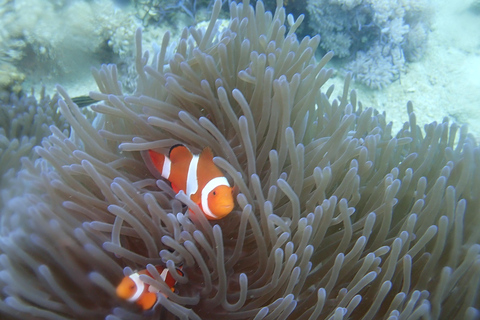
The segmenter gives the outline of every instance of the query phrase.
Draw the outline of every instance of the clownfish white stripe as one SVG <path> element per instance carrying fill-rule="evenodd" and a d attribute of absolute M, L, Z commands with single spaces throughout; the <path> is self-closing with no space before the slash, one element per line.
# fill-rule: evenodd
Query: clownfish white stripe
<path fill-rule="evenodd" d="M 191 195 L 196 193 L 198 189 L 197 170 L 198 163 L 199 159 L 199 155 L 194 155 L 191 160 L 190 164 L 189 165 L 187 176 L 186 187 L 186 195 L 190 197 Z"/>
<path fill-rule="evenodd" d="M 166 281 L 167 276 L 169 273 L 169 272 L 168 268 L 164 268 L 160 275 L 160 276 L 163 281 Z M 159 289 L 153 286 L 149 286 L 148 290 L 149 292 L 158 293 L 159 291 Z"/>
<path fill-rule="evenodd" d="M 135 294 L 130 298 L 126 300 L 133 302 L 134 302 L 139 299 L 142 294 L 144 290 L 144 282 L 140 280 L 139 275 L 138 273 L 134 273 L 130 275 L 129 278 L 132 279 L 136 286 L 136 290 Z"/>
<path fill-rule="evenodd" d="M 160 275 L 163 281 L 165 281 L 169 271 L 168 268 L 165 268 Z"/>
<path fill-rule="evenodd" d="M 171 167 L 171 162 L 169 158 L 165 156 L 164 161 L 161 174 L 165 179 L 168 179 L 170 175 Z"/>
<path fill-rule="evenodd" d="M 201 201 L 204 213 L 212 218 L 217 218 L 217 216 L 212 213 L 209 207 L 208 202 L 208 197 L 209 193 L 215 189 L 217 187 L 223 185 L 230 187 L 228 180 L 224 177 L 217 177 L 212 179 L 206 184 L 202 190 L 201 195 Z"/>

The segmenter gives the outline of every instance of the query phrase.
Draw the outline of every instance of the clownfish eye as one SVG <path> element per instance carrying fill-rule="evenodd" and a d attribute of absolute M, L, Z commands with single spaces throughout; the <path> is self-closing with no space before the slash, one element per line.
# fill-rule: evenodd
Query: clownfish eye
<path fill-rule="evenodd" d="M 214 190 L 213 193 L 214 197 L 216 194 L 216 192 Z"/>

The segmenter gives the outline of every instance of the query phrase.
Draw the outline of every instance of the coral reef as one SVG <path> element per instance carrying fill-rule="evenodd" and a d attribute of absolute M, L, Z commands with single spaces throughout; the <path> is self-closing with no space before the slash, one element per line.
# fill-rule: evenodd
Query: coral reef
<path fill-rule="evenodd" d="M 406 105 L 410 119 L 394 136 L 385 115 L 360 104 L 347 76 L 343 93 L 335 99 L 333 87 L 323 88 L 333 71 L 324 67 L 333 56 L 330 52 L 317 62 L 314 57 L 320 37 L 298 39 L 295 32 L 302 21 L 287 16 L 280 0 L 274 13 L 266 12 L 262 2 L 230 3 L 230 24 L 223 30 L 217 28 L 222 1 L 216 0 L 207 29 L 185 28 L 169 59 L 169 33 L 153 56 L 142 50 L 141 30 L 136 31 L 136 69 L 138 73 L 135 94 L 123 92 L 115 65 L 104 65 L 92 73 L 99 88 L 89 96 L 101 102 L 91 108 L 97 113 L 93 122 L 86 119 L 61 86 L 59 108 L 71 127 L 70 134 L 52 126 L 50 135 L 35 150 L 40 158 L 34 162 L 26 160 L 17 184 L 25 192 L 7 201 L 0 220 L 0 313 L 14 319 L 270 319 L 441 319 L 475 319 L 479 316 L 480 252 L 480 149 L 465 128 L 444 121 L 419 127 L 411 104 Z M 208 145 L 217 157 L 213 160 L 239 189 L 234 211 L 219 222 L 208 222 L 197 205 L 182 193 L 176 195 L 166 181 L 153 179 L 139 153 L 150 148 L 164 153 L 175 143 L 185 143 L 196 153 Z M 157 263 L 171 270 L 182 264 L 184 275 L 175 276 L 177 284 L 173 293 L 159 276 L 143 278 L 159 292 L 156 309 L 144 313 L 132 304 L 115 297 L 115 285 L 134 269 L 150 268 Z"/>
<path fill-rule="evenodd" d="M 407 61 L 417 61 L 421 59 L 425 53 L 427 40 L 428 40 L 428 26 L 424 23 L 420 22 L 410 28 L 405 40 L 404 44 L 402 46 L 403 52 Z"/>
<path fill-rule="evenodd" d="M 29 80 L 29 85 L 61 79 L 66 82 L 88 75 L 91 66 L 107 62 L 116 63 L 120 72 L 120 80 L 127 92 L 134 92 L 136 74 L 134 61 L 135 49 L 133 39 L 136 28 L 144 22 L 144 42 L 150 45 L 161 39 L 168 29 L 173 36 L 180 32 L 183 27 L 206 18 L 213 2 L 209 1 L 192 2 L 188 5 L 182 1 L 172 1 L 172 8 L 168 9 L 163 2 L 151 0 L 147 1 L 135 1 L 135 5 L 116 7 L 111 0 L 86 1 L 80 0 L 47 0 L 18 0 L 14 1 L 0 0 L 0 38 L 0 92 L 20 92 L 25 78 Z M 196 20 L 192 21 L 191 17 L 180 17 L 177 9 L 181 7 L 187 10 L 191 6 L 195 6 L 194 15 Z M 160 9 L 169 11 L 170 24 L 160 13 L 153 14 Z"/>
<path fill-rule="evenodd" d="M 173 28 L 177 28 L 183 25 L 193 25 L 200 21 L 206 20 L 211 12 L 214 1 L 210 0 L 135 0 L 133 2 L 137 12 L 136 16 L 143 21 L 144 26 L 151 24 L 158 24 L 159 21 L 166 22 Z M 223 0 L 221 5 L 225 5 L 227 1 Z M 179 23 L 179 21 L 183 21 L 183 23 Z"/>
<path fill-rule="evenodd" d="M 12 64 L 8 62 L 2 61 L 0 59 L 0 95 L 3 95 L 7 93 L 12 92 L 16 94 L 20 93 L 22 90 L 22 84 L 25 79 L 25 74 L 21 72 Z"/>
<path fill-rule="evenodd" d="M 111 0 L 89 1 L 75 0 L 71 1 L 63 0 L 58 1 L 24 0 L 8 1 L 4 0 L 4 4 L 0 5 L 0 90 L 6 92 L 20 92 L 22 80 L 26 77 L 33 83 L 45 83 L 46 80 L 73 77 L 78 77 L 88 72 L 92 64 L 100 64 L 106 61 L 115 61 L 122 69 L 126 64 L 131 65 L 131 59 L 126 62 L 122 58 L 133 56 L 133 46 L 131 41 L 135 30 L 139 24 L 134 17 L 128 10 L 116 10 Z"/>
<path fill-rule="evenodd" d="M 478 15 L 479 13 L 480 15 L 480 1 L 476 0 L 474 0 L 470 3 L 469 8 L 469 10 L 474 13 Z"/>
<path fill-rule="evenodd" d="M 403 53 L 399 47 L 386 47 L 379 45 L 375 45 L 366 52 L 361 51 L 357 52 L 355 60 L 351 61 L 345 65 L 345 69 L 353 73 L 356 80 L 361 82 L 373 89 L 381 89 L 400 77 L 400 73 L 405 69 L 405 60 L 403 56 Z"/>
<path fill-rule="evenodd" d="M 340 58 L 348 57 L 363 48 L 365 48 L 372 44 L 379 36 L 380 31 L 373 21 L 374 12 L 371 6 L 365 4 L 361 5 L 355 2 L 351 4 L 345 4 L 331 3 L 327 0 L 320 1 L 309 1 L 307 7 L 309 14 L 309 25 L 313 32 L 320 34 L 321 38 L 320 47 L 327 51 L 334 51 L 335 55 Z M 350 5 L 355 5 L 354 9 L 350 8 Z"/>
<path fill-rule="evenodd" d="M 358 0 L 309 0 L 307 8 L 309 15 L 309 26 L 312 32 L 321 34 L 322 39 L 320 46 L 326 51 L 334 51 L 336 57 L 349 60 L 343 69 L 353 73 L 355 79 L 373 89 L 381 89 L 397 79 L 405 68 L 405 61 L 416 61 L 422 57 L 426 47 L 430 15 L 428 1 Z"/>
<path fill-rule="evenodd" d="M 10 39 L 9 30 L 3 26 L 14 23 L 14 20 L 7 14 L 13 7 L 11 1 L 5 0 L 1 0 L 0 3 L 0 75 L 0 94 L 7 92 L 12 92 L 19 93 L 21 90 L 21 85 L 25 77 L 25 75 L 17 69 L 13 62 L 21 58 L 21 54 L 19 52 L 19 47 L 23 47 L 21 41 Z"/>

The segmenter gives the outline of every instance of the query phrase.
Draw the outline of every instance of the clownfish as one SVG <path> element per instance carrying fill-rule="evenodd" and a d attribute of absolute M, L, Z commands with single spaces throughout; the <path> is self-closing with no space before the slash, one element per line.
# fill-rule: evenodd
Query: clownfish
<path fill-rule="evenodd" d="M 160 176 L 170 181 L 173 190 L 176 194 L 181 190 L 201 208 L 207 219 L 212 220 L 222 219 L 234 209 L 233 189 L 218 167 L 214 164 L 212 150 L 208 147 L 204 148 L 202 152 L 198 155 L 193 155 L 189 149 L 184 145 L 178 144 L 171 148 L 168 157 L 152 150 L 144 151 L 142 155 L 148 168 L 156 177 Z"/>
<path fill-rule="evenodd" d="M 129 276 L 124 277 L 116 289 L 116 293 L 119 298 L 135 303 L 142 307 L 143 310 L 148 310 L 152 308 L 157 301 L 157 294 L 159 290 L 152 287 L 140 279 L 140 275 L 147 275 L 153 278 L 153 276 L 146 270 L 143 270 L 133 273 Z M 173 293 L 176 282 L 170 273 L 168 269 L 160 266 L 155 266 L 164 282 L 168 285 Z M 183 276 L 183 272 L 177 268 L 177 271 L 179 275 Z"/>

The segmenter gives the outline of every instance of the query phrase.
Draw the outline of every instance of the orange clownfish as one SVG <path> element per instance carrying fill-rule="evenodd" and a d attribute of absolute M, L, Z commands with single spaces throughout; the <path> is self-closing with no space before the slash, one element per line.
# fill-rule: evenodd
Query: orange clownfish
<path fill-rule="evenodd" d="M 151 287 L 140 279 L 140 275 L 144 274 L 153 278 L 151 274 L 146 270 L 141 270 L 141 271 L 133 273 L 129 276 L 124 277 L 116 289 L 117 296 L 128 301 L 137 303 L 144 310 L 149 310 L 154 306 L 157 300 L 158 289 Z M 161 277 L 173 292 L 176 282 L 170 273 L 168 269 L 160 266 L 155 266 Z M 183 276 L 183 272 L 179 269 L 176 269 L 179 275 Z"/>
<path fill-rule="evenodd" d="M 193 155 L 186 146 L 179 144 L 171 148 L 168 157 L 152 150 L 144 151 L 142 154 L 148 168 L 155 176 L 159 175 L 170 181 L 173 190 L 177 193 L 181 190 L 195 202 L 199 205 L 203 212 L 209 220 L 214 220 L 223 218 L 232 211 L 234 206 L 233 193 L 233 189 L 218 167 L 214 164 L 212 150 L 208 147 L 204 148 L 202 152 L 198 155 Z"/>

